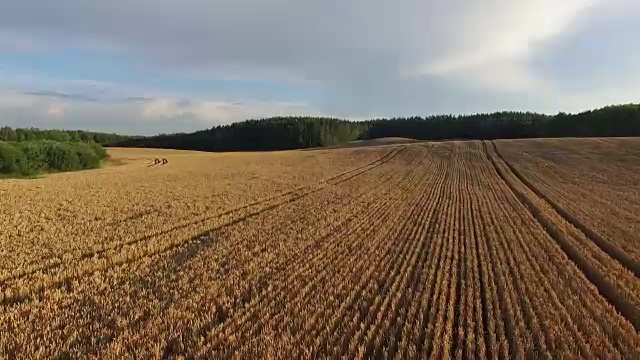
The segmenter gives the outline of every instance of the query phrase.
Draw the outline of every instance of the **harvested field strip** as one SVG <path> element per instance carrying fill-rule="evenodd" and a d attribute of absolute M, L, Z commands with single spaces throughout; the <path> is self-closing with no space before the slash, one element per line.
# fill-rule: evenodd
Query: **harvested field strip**
<path fill-rule="evenodd" d="M 253 322 L 260 318 L 252 311 L 266 311 L 269 309 L 274 309 L 272 305 L 282 304 L 282 299 L 277 299 L 279 293 L 285 289 L 290 291 L 286 284 L 292 284 L 287 281 L 295 279 L 289 279 L 281 284 L 284 288 L 277 288 L 277 283 L 271 282 L 269 286 L 265 285 L 257 289 L 258 293 L 250 298 L 252 299 L 239 309 L 239 313 L 234 315 L 230 318 L 226 319 L 224 323 L 234 327 L 237 324 L 254 324 L 252 328 L 258 330 L 261 326 Z M 323 252 L 329 239 L 334 237 L 335 232 L 333 232 L 319 240 L 318 245 L 308 248 L 299 254 L 300 256 L 291 260 L 294 262 L 287 262 L 285 268 L 279 270 L 279 273 L 287 274 L 286 268 L 291 268 L 305 273 L 306 268 L 310 263 L 304 253 L 311 253 L 316 254 L 322 258 L 329 254 Z M 338 232 L 348 231 L 352 233 L 363 229 L 356 227 L 352 228 L 346 225 L 353 224 L 354 217 L 350 217 L 349 222 L 338 228 Z M 205 334 L 211 330 L 212 325 L 206 325 L 200 328 L 198 332 Z M 271 313 L 263 316 L 277 316 L 277 314 Z M 297 272 L 291 276 L 304 276 Z M 239 331 L 237 329 L 226 331 Z M 213 318 L 215 325 L 217 321 Z M 315 287 L 310 289 L 317 290 Z M 279 306 L 275 309 L 281 309 Z M 268 286 L 269 291 L 266 292 Z M 276 296 L 275 300 L 272 296 Z M 313 284 L 308 285 L 313 287 Z M 306 283 L 299 283 L 302 285 Z"/>
<path fill-rule="evenodd" d="M 355 235 L 361 235 L 360 231 L 364 230 L 359 226 L 352 228 L 344 228 L 345 233 L 340 232 L 338 233 L 332 234 L 330 242 L 329 239 L 322 243 L 322 248 L 314 253 L 320 257 L 316 259 L 327 261 L 326 256 L 335 254 L 332 252 L 327 251 L 334 245 L 334 241 L 342 241 L 342 236 L 348 237 Z M 302 285 L 306 282 L 293 282 L 294 278 L 300 274 L 293 273 L 290 278 L 283 282 L 283 286 L 291 287 L 291 284 L 297 284 Z M 390 205 L 394 205 L 384 202 L 379 205 L 375 205 L 374 213 L 381 210 L 386 210 L 387 214 L 389 213 Z M 264 311 L 268 309 L 262 308 L 261 304 L 256 304 L 250 308 L 249 311 L 261 309 Z M 313 261 L 305 260 L 305 257 L 301 257 L 301 262 L 308 266 L 313 265 Z M 274 302 L 275 300 L 267 298 L 259 298 L 264 301 Z M 349 247 L 352 251 L 356 248 L 354 244 L 350 243 Z M 384 211 L 381 215 L 381 219 L 385 218 Z M 326 269 L 326 263 L 321 267 Z M 292 270 L 294 270 L 296 264 L 293 264 Z M 252 315 L 248 314 L 245 316 L 259 316 L 257 315 Z M 319 277 L 315 279 L 320 280 L 323 278 Z M 361 215 L 364 216 L 368 214 L 366 213 Z M 313 286 L 313 282 L 312 284 L 306 284 Z M 275 295 L 279 295 L 276 291 Z M 395 205 L 398 205 L 397 200 Z M 325 248 L 326 252 L 320 250 L 324 250 Z"/>
<path fill-rule="evenodd" d="M 383 300 L 378 297 L 369 313 L 370 317 L 364 320 L 367 327 L 360 331 L 360 339 L 366 344 L 364 349 L 351 346 L 352 356 L 357 352 L 365 357 L 372 356 L 386 356 L 391 357 L 395 351 L 397 340 L 387 337 L 392 332 L 387 328 L 391 325 L 388 319 L 397 321 L 397 311 L 408 304 L 398 304 L 399 301 L 405 301 L 412 297 L 410 293 L 403 297 L 403 291 L 413 291 L 406 282 L 415 270 L 415 266 L 424 262 L 415 260 L 424 258 L 424 253 L 430 242 L 422 235 L 433 223 L 433 218 L 428 219 L 437 207 L 438 202 L 430 203 L 428 193 L 424 194 L 413 208 L 407 218 L 409 221 L 404 224 L 396 237 L 413 246 L 403 256 L 404 261 L 399 262 L 402 267 L 396 267 L 393 274 L 383 278 L 394 279 L 393 283 L 383 287 L 382 294 L 388 291 L 390 295 Z M 417 189 L 419 194 L 426 190 L 422 181 Z M 396 313 L 389 315 L 391 310 L 396 308 Z M 378 334 L 386 334 L 384 340 Z M 383 354 L 384 348 L 391 352 Z M 375 320 L 372 315 L 376 314 Z"/>
<path fill-rule="evenodd" d="M 256 293 L 251 297 L 249 302 L 243 305 L 239 309 L 241 312 L 243 308 L 250 307 L 253 303 L 254 300 L 261 299 L 263 294 L 262 292 L 267 290 L 267 285 L 266 283 L 257 288 L 254 287 L 253 289 Z M 213 323 L 209 325 L 205 323 L 205 324 L 197 328 L 197 333 L 206 334 L 213 324 L 214 325 L 220 321 L 216 320 L 217 317 L 212 319 Z M 315 254 L 322 250 L 322 248 L 318 249 L 315 245 L 313 247 L 303 251 L 300 255 L 312 250 L 313 248 Z M 227 319 L 225 315 L 223 318 L 226 318 L 225 323 L 231 321 L 241 315 L 234 315 Z M 270 291 L 263 295 L 272 294 L 276 289 L 271 287 L 274 285 L 269 285 Z M 269 273 L 262 273 L 258 276 L 263 277 L 269 277 Z M 172 351 L 177 351 L 181 346 L 176 345 Z M 290 260 L 295 260 L 304 259 L 304 257 L 296 257 Z M 344 226 L 340 226 L 339 229 L 347 229 L 346 225 Z M 283 274 L 286 274 L 285 270 L 281 269 Z M 255 280 L 253 281 L 260 283 L 260 280 Z M 223 313 L 226 313 L 228 311 L 223 309 Z M 284 262 L 288 265 L 291 262 Z M 276 259 L 280 261 L 284 259 Z M 294 265 L 295 263 L 298 261 L 294 261 Z M 278 271 L 276 268 L 274 271 Z M 328 236 L 334 232 L 327 235 Z"/>
<path fill-rule="evenodd" d="M 445 197 L 444 211 L 436 222 L 438 224 L 434 236 L 443 248 L 444 256 L 438 265 L 440 273 L 436 276 L 437 281 L 434 295 L 435 303 L 429 312 L 428 325 L 426 329 L 426 337 L 422 356 L 433 356 L 437 358 L 446 355 L 451 342 L 453 314 L 451 311 L 455 305 L 456 288 L 457 263 L 460 257 L 456 250 L 459 241 L 455 224 L 458 220 L 456 210 L 460 192 L 460 171 L 459 146 L 454 146 L 452 150 L 452 171 L 448 180 L 449 190 L 444 192 L 451 195 Z"/>
<path fill-rule="evenodd" d="M 343 244 L 339 246 L 348 246 L 349 249 L 351 249 L 350 252 L 342 255 L 342 260 L 348 260 L 352 258 L 350 257 L 356 254 L 351 252 L 359 250 L 357 244 L 346 240 L 349 240 L 350 236 L 347 236 L 345 240 L 339 237 L 335 239 L 341 241 L 337 244 Z M 367 233 L 366 231 L 364 234 L 356 232 L 352 232 L 352 234 L 359 237 L 353 239 L 360 239 L 362 240 L 366 239 Z M 378 209 L 384 209 L 388 213 L 394 208 L 393 204 L 387 204 L 392 206 L 386 206 L 384 205 Z M 337 267 L 342 271 L 340 272 L 349 273 L 349 266 L 345 267 Z M 378 216 L 373 217 L 379 220 L 385 220 L 384 212 Z M 402 202 L 407 200 L 400 199 L 401 201 L 396 200 L 395 206 L 402 206 Z M 329 263 L 321 264 L 321 268 L 326 269 L 328 264 Z M 364 255 L 363 258 L 365 260 L 368 258 Z M 285 284 L 291 284 L 288 280 Z M 307 339 L 314 339 L 312 336 Z M 373 229 L 375 227 L 369 227 L 369 229 Z M 323 278 L 321 277 L 317 280 L 322 280 Z M 364 220 L 368 217 L 363 217 Z M 304 281 L 299 284 L 304 284 Z M 335 277 L 337 274 L 332 275 Z M 335 253 L 332 250 L 331 253 Z M 311 292 L 306 294 L 312 294 Z M 312 306 L 311 309 L 315 309 Z M 247 322 L 250 324 L 253 322 Z M 300 303 L 299 301 L 296 303 Z M 410 180 L 412 179 L 407 179 Z M 336 260 L 339 261 L 341 260 Z M 296 284 L 298 283 L 293 283 Z"/>
<path fill-rule="evenodd" d="M 630 258 L 636 264 L 640 262 L 640 243 L 637 235 L 640 231 L 640 219 L 637 215 L 640 211 L 640 179 L 637 175 L 640 171 L 640 153 L 635 154 L 630 151 L 629 146 L 632 142 L 619 149 L 601 146 L 597 141 L 587 139 L 579 141 L 538 140 L 522 141 L 497 141 L 496 145 L 502 156 L 525 178 L 550 199 L 576 219 L 595 235 L 595 239 L 601 238 L 615 247 L 610 252 L 622 255 L 621 259 Z M 558 151 L 562 152 L 558 155 L 554 154 Z"/>
<path fill-rule="evenodd" d="M 560 215 L 568 222 L 583 233 L 599 247 L 611 257 L 619 262 L 628 269 L 633 272 L 636 277 L 640 278 L 640 263 L 638 262 L 617 246 L 602 237 L 585 225 L 578 219 L 563 208 L 520 173 L 520 172 L 501 156 L 499 151 L 492 140 L 491 145 L 495 153 L 516 177 L 533 192 L 549 204 Z"/>
<path fill-rule="evenodd" d="M 531 214 L 541 225 L 545 230 L 558 244 L 565 253 L 597 288 L 600 294 L 615 307 L 617 311 L 629 321 L 638 331 L 640 324 L 640 310 L 638 296 L 638 282 L 630 278 L 631 274 L 618 266 L 612 260 L 596 261 L 586 248 L 575 244 L 577 236 L 572 239 L 570 233 L 559 229 L 558 225 L 564 220 L 559 214 L 555 213 L 556 220 L 552 220 L 549 216 L 554 214 L 551 208 L 542 211 L 541 202 L 545 199 L 537 199 L 538 204 L 534 203 L 536 194 L 532 191 L 527 194 L 526 184 L 521 182 L 522 189 L 515 183 L 518 179 L 514 174 L 509 176 L 507 164 L 499 163 L 500 159 L 485 141 L 485 149 L 487 156 L 497 172 Z M 631 285 L 631 289 L 626 288 L 625 283 Z"/>
<path fill-rule="evenodd" d="M 600 318 L 606 323 L 617 323 L 618 325 L 602 328 L 609 333 L 608 338 L 611 339 L 619 339 L 625 337 L 623 334 L 628 334 L 628 331 L 635 333 L 633 329 L 629 330 L 629 323 L 610 322 L 612 320 L 604 320 L 613 315 L 611 315 L 611 311 L 607 309 L 607 304 L 603 307 L 595 305 L 599 303 L 602 304 L 602 300 L 597 296 L 590 300 L 586 300 L 592 296 L 593 292 L 577 285 L 581 285 L 581 281 L 576 280 L 580 278 L 579 274 L 576 279 L 559 288 L 556 288 L 556 292 L 560 291 L 560 294 L 565 293 L 562 295 L 558 295 L 560 299 L 563 299 L 563 302 L 571 303 L 576 294 L 581 294 L 575 299 L 582 303 L 581 305 L 576 305 L 573 307 L 568 307 L 567 310 L 571 313 L 577 310 L 580 311 L 588 310 L 592 315 L 578 315 L 575 317 L 572 316 L 572 321 L 582 322 L 588 319 L 589 323 L 593 318 L 597 319 Z M 559 273 L 563 273 L 572 268 L 572 266 L 567 267 L 564 265 L 558 268 Z M 542 277 L 535 275 L 541 279 L 558 279 L 557 275 L 550 275 Z M 617 347 L 617 345 L 609 345 L 609 350 L 603 350 L 609 353 L 613 353 L 617 352 L 613 346 Z M 633 349 L 635 345 L 631 342 L 624 345 L 623 349 Z M 554 250 L 551 248 L 545 252 L 547 255 L 556 254 L 558 250 Z M 586 324 L 581 329 L 593 328 L 596 324 L 592 323 L 590 324 Z M 568 289 L 567 287 L 576 289 L 568 293 L 566 292 Z M 548 260 L 543 260 L 540 265 L 548 263 Z M 539 304 L 541 300 L 537 300 L 531 304 Z M 539 244 L 548 247 L 546 242 L 542 242 Z M 530 256 L 520 258 L 523 259 L 529 259 L 532 257 Z M 522 243 L 529 246 L 530 242 L 526 242 Z M 535 218 L 536 214 L 532 214 L 532 219 Z M 542 239 L 545 237 L 538 237 L 538 239 Z M 581 352 L 584 353 L 585 346 Z M 608 312 L 610 315 L 604 315 Z M 577 350 L 571 350 L 572 353 Z M 513 227 L 516 228 L 523 228 L 521 227 Z M 552 353 L 557 353 L 557 350 Z M 632 337 L 628 339 L 631 341 Z M 533 241 L 534 244 L 537 241 Z M 560 257 L 558 260 L 562 260 Z M 495 170 L 498 171 L 499 168 Z M 534 250 L 535 248 L 530 249 Z"/>

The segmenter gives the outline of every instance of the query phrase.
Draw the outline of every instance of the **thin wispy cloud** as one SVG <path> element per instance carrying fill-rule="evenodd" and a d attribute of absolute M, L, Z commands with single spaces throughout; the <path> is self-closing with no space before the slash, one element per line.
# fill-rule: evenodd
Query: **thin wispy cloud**
<path fill-rule="evenodd" d="M 89 96 L 84 94 L 69 94 L 53 91 L 41 90 L 43 91 L 26 91 L 22 94 L 34 96 L 39 96 L 51 98 L 55 98 L 64 100 L 85 101 L 99 101 L 99 98 Z"/>

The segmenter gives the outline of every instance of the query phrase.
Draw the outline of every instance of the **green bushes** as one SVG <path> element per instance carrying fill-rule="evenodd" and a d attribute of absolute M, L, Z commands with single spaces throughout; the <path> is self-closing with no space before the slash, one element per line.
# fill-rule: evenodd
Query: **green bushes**
<path fill-rule="evenodd" d="M 79 143 L 72 143 L 71 150 L 75 152 L 80 168 L 83 169 L 95 168 L 99 167 L 101 158 L 99 156 L 96 152 L 94 148 L 85 144 Z"/>
<path fill-rule="evenodd" d="M 47 158 L 49 169 L 61 171 L 72 171 L 81 169 L 80 161 L 76 151 L 68 143 L 53 143 L 47 142 L 44 147 Z"/>
<path fill-rule="evenodd" d="M 101 146 L 100 144 L 96 143 L 90 143 L 88 144 L 93 150 L 93 151 L 100 160 L 102 160 L 108 158 L 108 155 L 106 149 Z"/>
<path fill-rule="evenodd" d="M 25 167 L 19 174 L 26 175 L 30 175 L 39 173 L 48 169 L 48 161 L 46 155 L 43 150 L 41 145 L 35 142 L 16 142 L 11 144 L 23 153 L 28 161 L 27 162 Z"/>
<path fill-rule="evenodd" d="M 27 159 L 24 153 L 10 143 L 0 142 L 0 174 L 11 174 L 15 173 L 22 174 L 28 174 L 28 170 Z"/>
<path fill-rule="evenodd" d="M 100 145 L 77 142 L 61 142 L 43 140 L 39 141 L 11 142 L 0 141 L 0 174 L 25 175 L 32 175 L 44 172 L 69 171 L 96 168 L 100 166 L 100 162 L 107 157 L 107 153 Z"/>

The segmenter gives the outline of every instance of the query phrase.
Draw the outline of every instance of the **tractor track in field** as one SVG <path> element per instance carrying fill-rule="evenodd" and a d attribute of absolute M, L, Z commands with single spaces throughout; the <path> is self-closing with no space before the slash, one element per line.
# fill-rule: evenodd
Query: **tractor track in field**
<path fill-rule="evenodd" d="M 279 296 L 310 296 L 309 288 L 323 280 L 323 276 L 316 276 L 311 283 L 295 281 L 302 274 L 293 270 L 307 269 L 313 263 L 317 261 L 336 261 L 333 257 L 348 258 L 347 253 L 336 253 L 324 251 L 310 251 L 320 246 L 325 249 L 344 242 L 344 237 L 350 237 L 357 234 L 362 225 L 361 218 L 367 218 L 366 214 L 356 213 L 340 221 L 338 228 L 334 231 L 323 235 L 321 239 L 317 239 L 308 247 L 302 250 L 303 255 L 285 262 L 284 266 L 280 269 L 273 270 L 269 272 L 292 270 L 287 281 L 278 282 L 267 292 L 267 284 L 263 284 L 254 289 L 256 293 L 247 301 L 242 303 L 237 313 L 229 317 L 225 317 L 221 320 L 218 316 L 210 319 L 196 331 L 202 336 L 213 337 L 222 332 L 225 327 L 234 326 L 234 324 L 228 325 L 239 318 L 254 317 L 259 312 L 266 312 L 272 302 L 276 301 Z M 385 206 L 387 200 L 383 201 L 379 198 L 375 197 L 368 200 L 368 207 L 376 209 L 368 215 L 378 214 L 378 210 L 390 211 L 393 207 Z M 372 193 L 384 192 L 390 178 L 378 184 L 372 189 L 366 192 Z M 164 351 L 170 355 L 174 351 L 169 348 Z M 170 342 L 174 343 L 179 339 L 175 336 Z M 300 285 L 294 291 L 292 284 Z M 409 175 L 403 174 L 401 180 Z M 286 288 L 287 294 L 282 293 Z M 372 228 L 367 230 L 372 233 Z"/>
<path fill-rule="evenodd" d="M 547 201 L 548 197 L 522 176 L 505 160 L 500 156 L 493 140 L 488 146 L 487 141 L 483 141 L 484 153 L 501 179 L 511 190 L 515 196 L 551 238 L 555 240 L 565 254 L 597 289 L 600 294 L 634 327 L 636 331 L 640 333 L 640 310 L 622 296 L 612 283 L 611 283 L 595 268 L 586 259 L 565 237 L 566 236 L 550 218 L 509 178 L 505 171 L 510 171 L 515 178 L 519 180 L 522 187 L 529 190 L 556 211 L 558 216 L 578 230 L 588 239 L 596 244 L 599 244 L 579 227 L 574 225 L 570 219 L 575 219 L 574 217 L 566 218 L 565 215 L 570 215 L 566 210 L 558 211 L 553 202 Z M 619 260 L 600 247 L 600 249 L 610 256 L 613 261 Z M 495 156 L 489 150 L 490 145 L 494 148 Z M 503 163 L 506 170 L 500 167 L 499 162 Z"/>
<path fill-rule="evenodd" d="M 569 156 L 562 170 L 547 168 L 530 158 L 526 151 L 539 148 L 533 141 L 452 141 L 439 143 L 397 144 L 379 149 L 313 153 L 241 154 L 223 158 L 199 154 L 173 162 L 149 180 L 134 167 L 120 173 L 78 178 L 77 183 L 21 184 L 24 195 L 6 202 L 16 213 L 43 214 L 43 220 L 55 219 L 59 206 L 47 210 L 47 204 L 78 198 L 63 215 L 70 223 L 50 229 L 51 249 L 33 231 L 20 243 L 20 235 L 29 229 L 29 221 L 16 221 L 10 212 L 5 222 L 19 225 L 1 252 L 23 264 L 15 267 L 5 260 L 6 271 L 0 277 L 0 334 L 0 358 L 132 358 L 369 358 L 373 359 L 472 358 L 640 358 L 640 283 L 638 277 L 552 206 L 545 194 L 597 231 L 621 224 L 636 224 L 635 219 L 611 215 L 594 224 L 586 220 L 604 213 L 583 186 L 595 178 L 620 177 L 620 187 L 633 178 L 633 165 L 612 163 L 618 150 L 590 140 L 567 140 L 561 147 L 594 156 L 583 158 Z M 617 183 L 603 184 L 592 192 L 599 196 L 618 189 Z M 132 221 L 115 225 L 105 224 L 112 219 L 131 216 Z M 35 202 L 51 192 L 50 200 L 39 207 L 21 201 Z M 542 140 L 545 149 L 553 150 L 560 145 Z M 165 194 L 166 208 L 158 203 L 158 193 Z M 626 246 L 612 235 L 606 238 L 620 247 Z M 607 165 L 606 174 L 587 172 Z M 72 210 L 88 214 L 75 221 Z M 128 201 L 125 211 L 117 212 L 121 201 Z M 562 187 L 564 178 L 577 180 Z M 573 206 L 572 198 L 586 198 Z M 97 185 L 81 192 L 88 183 Z M 93 195 L 104 188 L 103 197 Z"/>
<path fill-rule="evenodd" d="M 105 271 L 120 266 L 134 263 L 144 259 L 162 255 L 187 244 L 195 242 L 200 242 L 213 232 L 233 225 L 254 217 L 266 212 L 294 202 L 325 189 L 329 186 L 336 186 L 360 176 L 385 164 L 391 160 L 408 146 L 396 146 L 381 157 L 364 165 L 352 169 L 310 185 L 304 186 L 272 196 L 260 199 L 249 204 L 222 212 L 218 214 L 175 226 L 149 235 L 94 252 L 88 253 L 76 258 L 31 270 L 25 273 L 0 280 L 0 306 L 4 307 L 16 305 L 37 299 L 48 290 L 59 288 L 71 289 L 70 283 L 98 271 Z M 123 250 L 127 247 L 173 233 L 194 226 L 248 209 L 254 206 L 264 205 L 270 201 L 276 201 L 274 203 L 243 214 L 198 234 L 166 245 L 155 251 L 117 261 L 109 261 L 112 257 L 108 255 L 102 256 L 113 251 L 117 254 L 127 253 Z M 57 271 L 70 261 L 77 261 L 68 270 L 78 269 L 77 262 L 94 262 L 97 257 L 103 259 L 107 262 L 106 266 L 86 269 L 68 276 L 61 276 L 60 280 L 55 280 L 45 286 L 37 286 L 26 294 L 6 295 L 6 290 L 11 288 L 11 282 L 18 282 L 32 275 L 44 275 Z"/>
<path fill-rule="evenodd" d="M 117 251 L 122 249 L 126 246 L 133 245 L 195 225 L 233 214 L 237 212 L 275 200 L 292 195 L 292 198 L 285 202 L 291 202 L 311 194 L 315 191 L 308 192 L 301 195 L 295 193 L 318 186 L 322 186 L 326 184 L 337 185 L 354 177 L 362 174 L 382 165 L 390 160 L 407 146 L 401 146 L 391 150 L 381 157 L 371 162 L 312 184 L 303 186 L 271 196 L 263 198 L 242 206 L 233 208 L 211 216 L 208 216 L 193 220 L 134 239 L 125 242 L 113 244 L 113 245 L 96 251 L 85 253 L 75 258 L 71 258 L 66 261 L 80 261 L 92 258 L 111 251 Z M 58 262 L 49 265 L 37 267 L 21 273 L 0 279 L 0 289 L 8 282 L 20 279 L 39 272 L 54 270 L 64 265 L 66 262 Z M 274 208 L 273 204 L 262 209 L 266 211 Z M 239 217 L 240 221 L 244 217 Z"/>
<path fill-rule="evenodd" d="M 633 273 L 636 277 L 640 279 L 640 264 L 620 248 L 598 234 L 578 219 L 572 214 L 561 206 L 529 180 L 503 157 L 493 141 L 491 143 L 496 154 L 499 158 L 520 181 L 534 193 L 548 204 L 566 221 L 581 232 L 604 252 L 617 261 Z"/>

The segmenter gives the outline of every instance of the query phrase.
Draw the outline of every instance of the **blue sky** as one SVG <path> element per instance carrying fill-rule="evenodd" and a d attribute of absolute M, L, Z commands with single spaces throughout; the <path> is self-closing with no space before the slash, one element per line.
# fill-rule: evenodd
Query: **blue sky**
<path fill-rule="evenodd" d="M 11 0 L 0 2 L 0 125 L 84 129 L 139 134 L 190 131 L 246 119 L 280 115 L 317 115 L 359 119 L 375 117 L 484 112 L 499 110 L 526 110 L 553 113 L 560 111 L 573 112 L 616 103 L 640 102 L 640 50 L 636 38 L 640 31 L 640 5 L 634 0 L 457 0 L 443 1 L 421 0 L 233 0 L 56 0 Z"/>

